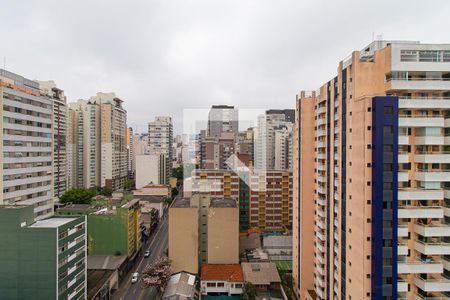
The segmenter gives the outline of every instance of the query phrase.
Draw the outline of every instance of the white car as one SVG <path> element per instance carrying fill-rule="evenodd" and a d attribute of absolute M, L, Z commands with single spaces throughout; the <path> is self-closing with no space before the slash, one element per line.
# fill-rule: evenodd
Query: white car
<path fill-rule="evenodd" d="M 133 273 L 131 281 L 132 283 L 136 283 L 138 281 L 139 273 L 135 272 L 136 273 Z"/>
<path fill-rule="evenodd" d="M 148 249 L 146 252 L 145 250 L 144 257 L 149 257 L 150 256 L 150 252 Z"/>

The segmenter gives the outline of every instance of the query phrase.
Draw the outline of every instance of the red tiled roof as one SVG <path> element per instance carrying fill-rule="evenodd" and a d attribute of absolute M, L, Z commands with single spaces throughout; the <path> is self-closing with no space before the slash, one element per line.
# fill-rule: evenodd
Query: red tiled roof
<path fill-rule="evenodd" d="M 238 264 L 206 264 L 202 265 L 201 272 L 201 280 L 210 281 L 218 281 L 239 282 L 243 282 L 244 278 L 243 277 L 243 272 L 241 266 Z"/>

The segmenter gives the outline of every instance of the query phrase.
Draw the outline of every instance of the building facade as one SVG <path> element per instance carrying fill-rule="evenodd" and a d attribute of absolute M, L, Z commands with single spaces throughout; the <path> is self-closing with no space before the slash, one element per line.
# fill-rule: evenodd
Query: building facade
<path fill-rule="evenodd" d="M 68 118 L 69 122 L 68 146 L 71 159 L 68 176 L 72 182 L 72 187 L 83 187 L 88 188 L 101 186 L 100 180 L 101 162 L 101 144 L 100 105 L 94 101 L 79 100 L 75 103 L 70 103 L 69 106 Z"/>
<path fill-rule="evenodd" d="M 85 216 L 69 217 L 53 217 L 35 221 L 32 206 L 12 205 L 1 205 L 0 210 L 0 247 L 4 250 L 0 258 L 0 288 L 2 299 L 86 299 L 87 293 L 87 257 L 86 236 L 87 224 Z"/>
<path fill-rule="evenodd" d="M 353 52 L 350 57 L 340 62 L 337 76 L 326 83 L 315 93 L 300 93 L 297 102 L 297 121 L 294 133 L 294 190 L 293 271 L 294 285 L 301 299 L 434 299 L 447 299 L 450 295 L 450 271 L 447 257 L 450 253 L 449 240 L 450 232 L 447 187 L 450 179 L 447 143 L 450 87 L 450 45 L 422 44 L 418 42 L 375 41 L 362 50 Z"/>
<path fill-rule="evenodd" d="M 198 193 L 188 198 L 176 198 L 174 203 L 169 209 L 169 258 L 171 259 L 174 272 L 186 271 L 191 273 L 198 274 L 201 265 L 210 263 L 215 264 L 235 264 L 239 263 L 239 213 L 236 201 L 230 198 L 214 198 L 207 194 L 203 193 Z"/>
<path fill-rule="evenodd" d="M 283 169 L 290 170 L 292 166 L 292 151 L 290 147 L 292 146 L 292 131 L 293 123 L 291 120 L 291 115 L 287 112 L 275 110 L 270 110 L 264 115 L 260 115 L 258 118 L 258 125 L 254 130 L 254 162 L 255 168 L 259 170 L 272 170 Z"/>
<path fill-rule="evenodd" d="M 68 171 L 67 177 L 71 187 L 108 187 L 114 190 L 118 190 L 123 189 L 125 181 L 128 175 L 128 157 L 126 135 L 126 112 L 122 105 L 123 101 L 116 97 L 114 93 L 97 93 L 97 95 L 92 97 L 88 100 L 79 100 L 75 103 L 70 103 L 68 113 L 68 123 L 67 144 L 69 160 L 67 166 Z"/>
<path fill-rule="evenodd" d="M 239 119 L 238 114 L 238 110 L 233 107 L 235 106 L 221 105 L 213 105 L 210 110 L 208 117 L 207 136 L 212 137 L 218 137 L 224 132 L 231 132 L 237 134 L 239 129 L 238 130 Z"/>
<path fill-rule="evenodd" d="M 238 203 L 239 207 L 239 216 L 240 230 L 256 227 L 269 232 L 283 232 L 290 229 L 292 225 L 292 173 L 287 171 L 280 171 L 254 172 L 249 169 L 237 172 L 229 170 L 194 170 L 191 177 L 184 182 L 185 195 L 198 192 L 207 193 L 214 197 L 222 197 L 235 199 Z"/>
<path fill-rule="evenodd" d="M 49 98 L 53 103 L 53 179 L 54 191 L 53 195 L 56 200 L 67 191 L 67 134 L 67 104 L 66 97 L 63 90 L 59 89 L 53 81 L 39 81 L 39 85 L 41 92 L 41 94 Z"/>
<path fill-rule="evenodd" d="M 53 214 L 53 192 L 54 188 L 53 181 L 53 102 L 51 98 L 42 95 L 38 83 L 25 78 L 19 75 L 0 69 L 0 99 L 2 103 L 1 138 L 2 139 L 1 148 L 3 154 L 1 162 L 1 168 L 3 177 L 1 191 L 0 204 L 10 204 L 33 205 L 36 219 L 43 219 Z"/>
<path fill-rule="evenodd" d="M 173 140 L 173 127 L 172 118 L 167 116 L 161 116 L 157 117 L 156 116 L 154 121 L 149 123 L 148 130 L 148 136 L 149 154 L 156 155 L 164 155 L 166 160 L 166 175 L 163 182 L 159 182 L 162 184 L 169 184 L 169 178 L 171 175 L 172 170 L 173 150 L 172 144 Z"/>

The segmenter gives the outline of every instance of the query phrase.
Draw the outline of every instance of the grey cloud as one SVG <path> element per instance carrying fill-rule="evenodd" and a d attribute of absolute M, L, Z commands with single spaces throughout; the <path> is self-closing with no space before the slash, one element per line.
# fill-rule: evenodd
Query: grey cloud
<path fill-rule="evenodd" d="M 55 80 L 72 101 L 93 95 L 98 91 L 112 91 L 125 100 L 130 125 L 140 132 L 146 131 L 147 123 L 157 115 L 173 115 L 176 128 L 180 132 L 182 108 L 206 108 L 215 103 L 233 104 L 243 108 L 281 108 L 294 107 L 295 94 L 301 89 L 314 89 L 334 75 L 338 61 L 371 41 L 372 33 L 381 34 L 387 39 L 406 39 L 427 42 L 449 42 L 446 22 L 450 7 L 449 1 L 434 1 L 432 5 L 425 5 L 423 1 L 367 1 L 221 0 L 108 1 L 104 0 L 78 1 L 3 1 L 0 16 L 2 35 L 0 42 L 0 57 L 7 57 L 7 69 L 31 78 Z"/>

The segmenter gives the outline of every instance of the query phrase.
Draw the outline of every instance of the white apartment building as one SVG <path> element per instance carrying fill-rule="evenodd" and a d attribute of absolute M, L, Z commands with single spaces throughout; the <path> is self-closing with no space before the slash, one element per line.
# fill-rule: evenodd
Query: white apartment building
<path fill-rule="evenodd" d="M 71 156 L 71 162 L 72 168 L 68 168 L 72 173 L 69 172 L 69 178 L 73 178 L 73 187 L 84 187 L 88 188 L 100 186 L 100 170 L 101 166 L 100 155 L 101 143 L 100 136 L 101 132 L 100 125 L 100 106 L 96 101 L 79 100 L 75 103 L 70 103 L 69 120 L 71 122 L 69 133 L 69 141 L 73 141 L 69 145 Z"/>
<path fill-rule="evenodd" d="M 293 123 L 287 123 L 274 128 L 274 169 L 279 170 L 292 170 L 292 135 Z"/>
<path fill-rule="evenodd" d="M 166 174 L 164 182 L 159 182 L 162 184 L 168 184 L 169 178 L 171 174 L 173 155 L 173 149 L 172 145 L 173 139 L 173 129 L 172 118 L 167 116 L 157 116 L 154 121 L 149 123 L 148 128 L 148 137 L 149 153 L 152 155 L 165 155 L 167 162 L 166 164 L 167 168 L 165 172 Z"/>
<path fill-rule="evenodd" d="M 286 115 L 282 113 L 278 114 L 272 113 L 270 114 L 260 115 L 258 118 L 258 126 L 254 130 L 254 152 L 255 168 L 261 170 L 290 169 L 292 168 L 292 133 L 293 123 L 289 121 L 286 121 Z M 282 153 L 282 157 L 278 156 Z"/>
<path fill-rule="evenodd" d="M 59 89 L 53 81 L 38 81 L 40 87 L 41 93 L 53 101 L 53 172 L 54 196 L 55 200 L 67 191 L 68 188 L 67 177 L 67 104 L 66 97 L 63 90 Z"/>
<path fill-rule="evenodd" d="M 3 177 L 0 200 L 0 204 L 14 204 L 33 205 L 35 217 L 38 220 L 51 216 L 53 212 L 53 168 L 52 163 L 53 149 L 52 144 L 53 136 L 52 121 L 53 109 L 53 100 L 40 94 L 39 83 L 25 78 L 19 75 L 0 69 L 0 99 L 2 103 L 2 119 L 1 146 L 3 154 L 1 161 L 1 169 Z"/>

